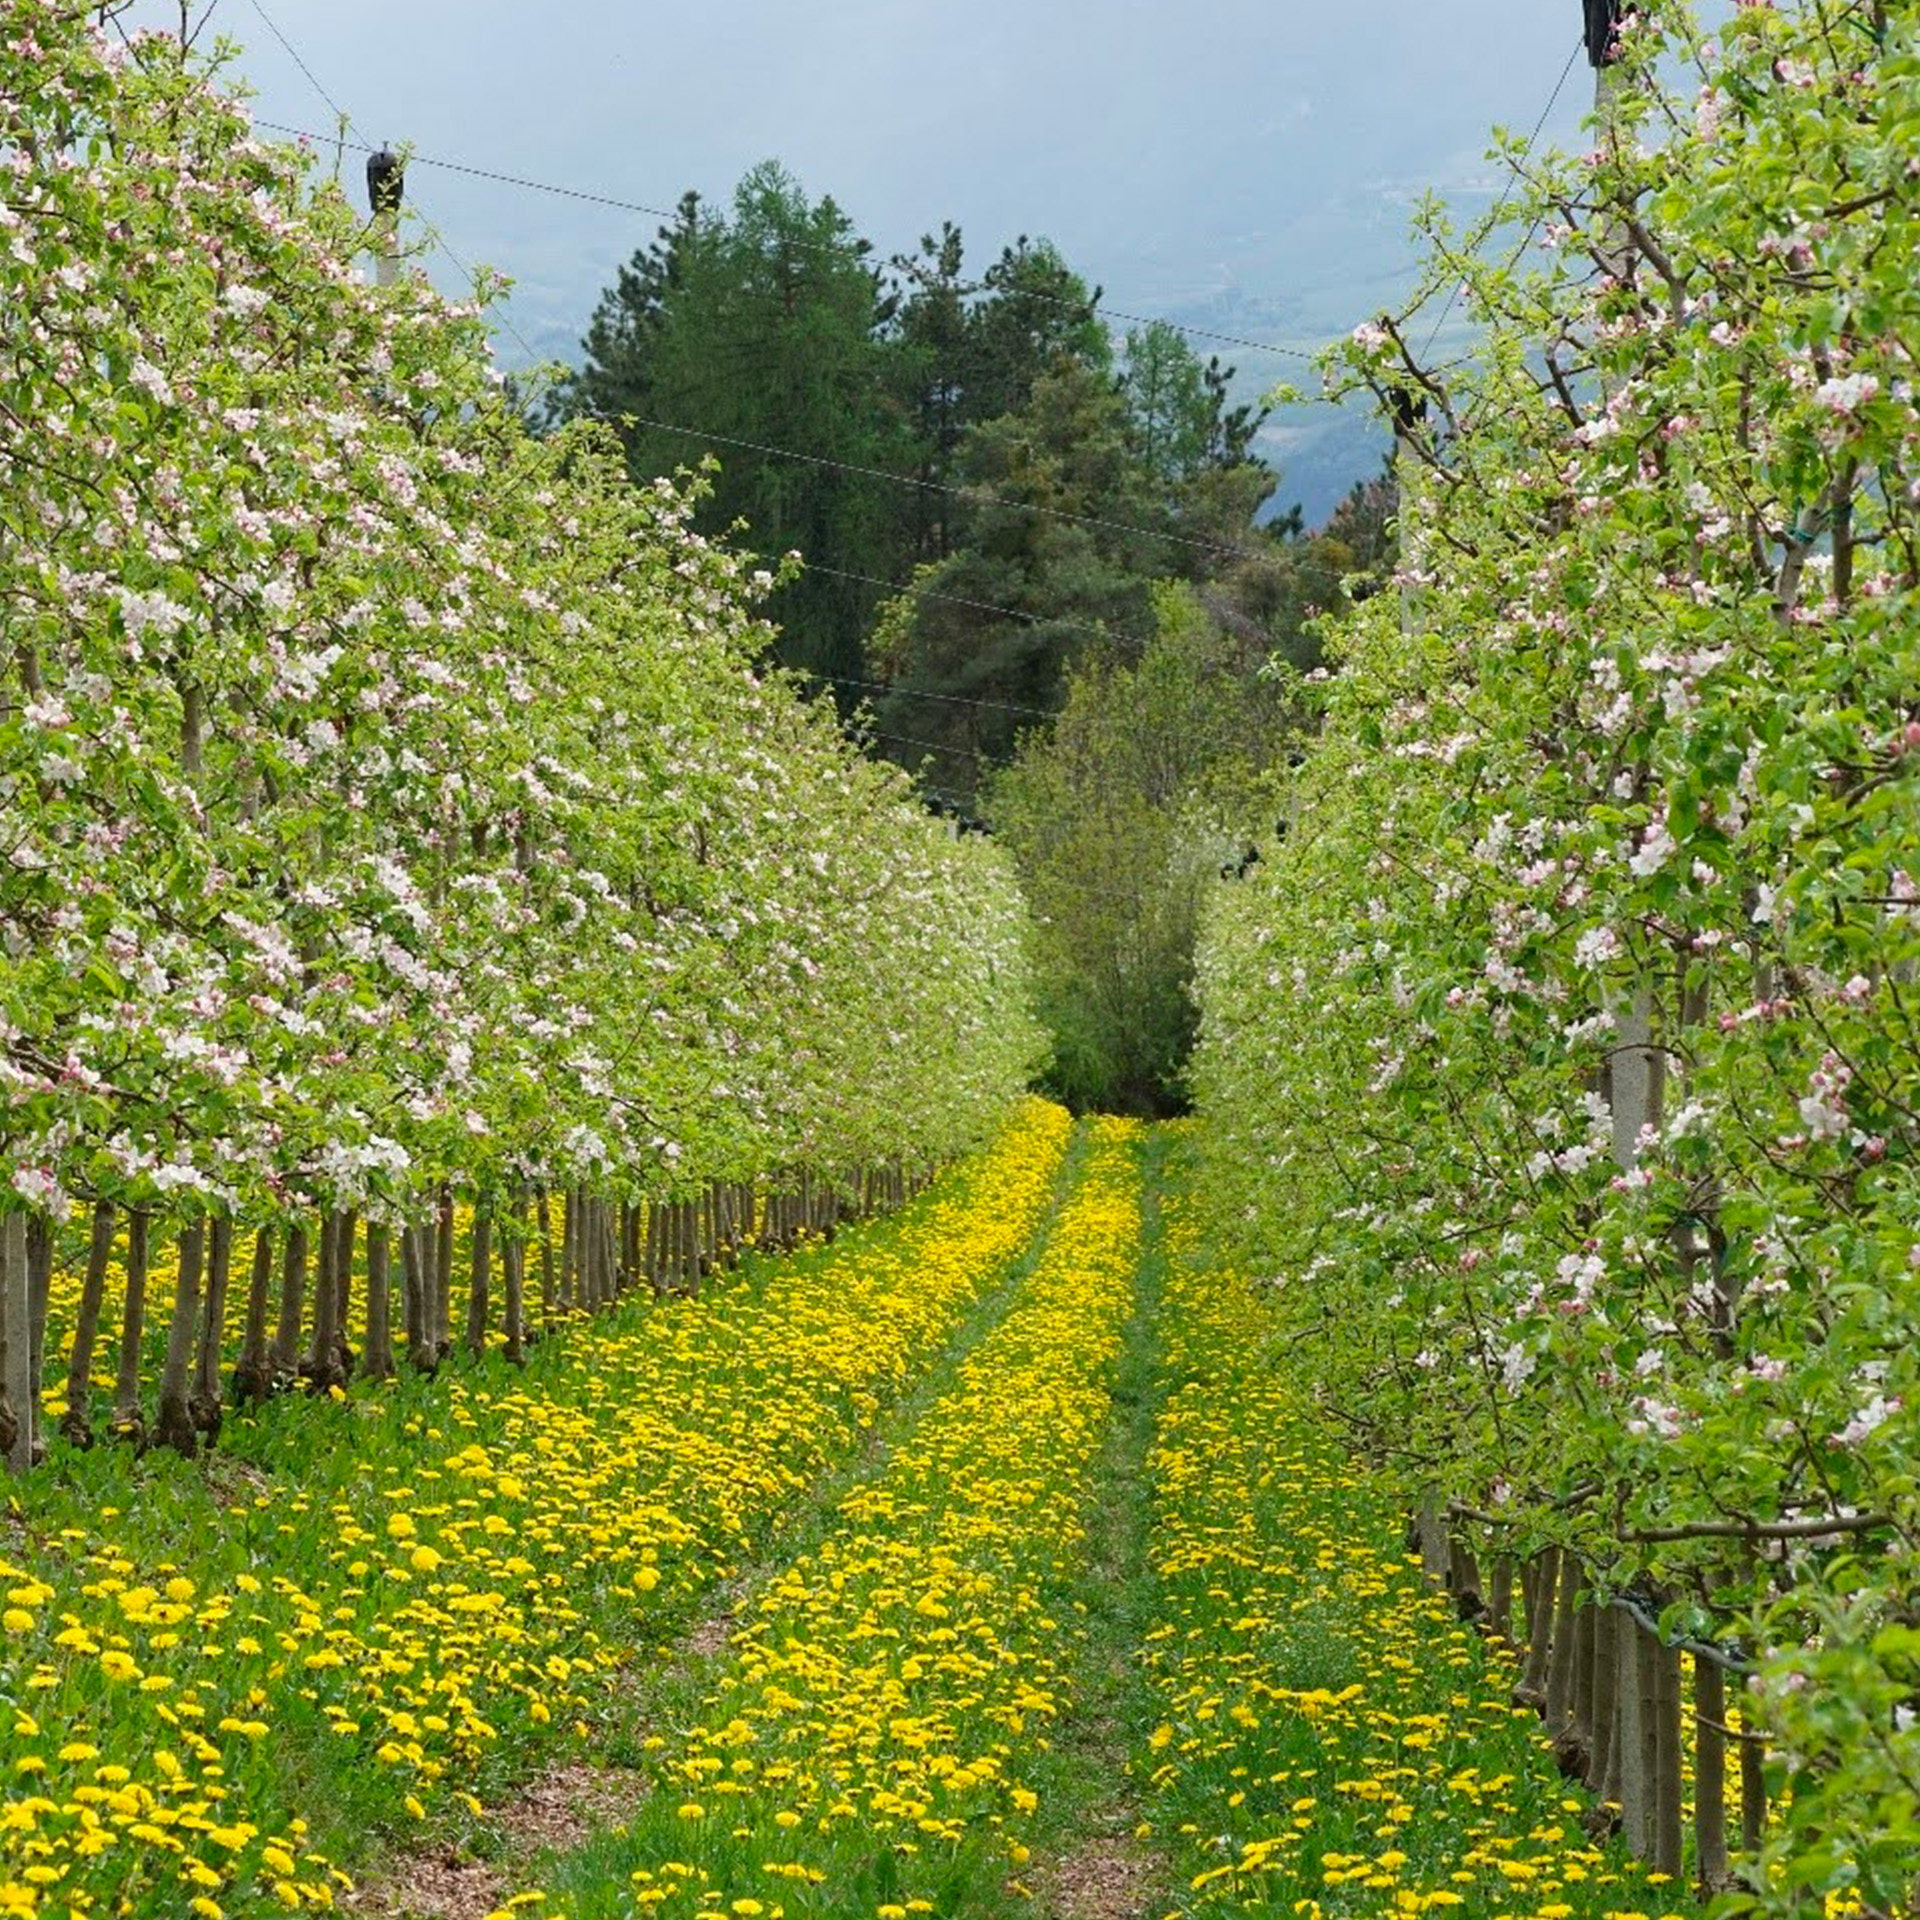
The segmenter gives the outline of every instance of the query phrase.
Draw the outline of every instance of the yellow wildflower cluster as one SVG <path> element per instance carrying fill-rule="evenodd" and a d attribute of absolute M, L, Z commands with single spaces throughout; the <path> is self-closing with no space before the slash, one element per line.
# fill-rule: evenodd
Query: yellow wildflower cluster
<path fill-rule="evenodd" d="M 205 1468 L 151 1456 L 126 1496 L 127 1462 L 105 1449 L 22 1483 L 28 1544 L 0 1572 L 0 1914 L 182 1919 L 333 1905 L 351 1835 L 464 1798 L 593 1709 L 597 1678 L 665 1630 L 831 1462 L 851 1451 L 880 1408 L 929 1365 L 969 1307 L 1028 1243 L 1047 1203 L 1070 1127 L 1061 1111 L 1032 1102 L 993 1148 L 902 1219 L 692 1298 L 630 1307 L 575 1326 L 538 1349 L 526 1370 L 406 1381 L 348 1407 L 289 1400 L 227 1430 L 227 1451 Z"/>
<path fill-rule="evenodd" d="M 548 1902 L 603 1915 L 902 1915 L 951 1910 L 955 1888 L 1001 1879 L 1028 1854 L 1022 1837 L 1039 1805 L 1028 1775 L 1064 1707 L 1081 1630 L 1070 1619 L 1060 1581 L 1077 1563 L 1139 1256 L 1141 1176 L 1132 1125 L 1096 1121 L 1086 1172 L 1006 1316 L 967 1358 L 884 1468 L 842 1501 L 827 1539 L 770 1583 L 699 1708 L 698 1725 L 657 1739 L 659 1784 L 621 1831 L 571 1857 Z"/>
<path fill-rule="evenodd" d="M 1149 1553 L 1158 1599 L 1147 1659 L 1162 1716 L 1138 1763 L 1159 1833 L 1182 1867 L 1186 1911 L 1355 1917 L 1447 1913 L 1547 1920 L 1650 1920 L 1660 1912 L 1659 1882 L 1589 1840 L 1580 1822 L 1587 1805 L 1560 1781 L 1532 1713 L 1509 1704 L 1512 1671 L 1390 1547 L 1399 1527 L 1333 1443 L 1324 1416 L 1300 1400 L 1270 1310 L 1253 1287 L 1201 1259 L 1191 1219 L 1176 1221 L 1164 1322 L 1170 1390 L 1150 1459 L 1155 1502 Z"/>

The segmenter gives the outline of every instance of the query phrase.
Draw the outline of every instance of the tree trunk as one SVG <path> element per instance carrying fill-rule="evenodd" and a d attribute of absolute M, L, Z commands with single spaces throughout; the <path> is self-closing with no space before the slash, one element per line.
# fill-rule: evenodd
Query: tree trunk
<path fill-rule="evenodd" d="M 1598 1609 L 1588 1601 L 1577 1604 L 1572 1627 L 1571 1667 L 1572 1677 L 1567 1724 L 1556 1745 L 1556 1758 L 1565 1776 L 1583 1781 L 1589 1769 L 1593 1737 L 1594 1703 L 1593 1689 Z"/>
<path fill-rule="evenodd" d="M 455 1221 L 454 1197 L 450 1186 L 443 1186 L 440 1197 L 433 1273 L 431 1334 L 436 1363 L 445 1360 L 452 1351 L 451 1326 L 451 1289 L 454 1263 Z"/>
<path fill-rule="evenodd" d="M 196 1430 L 211 1444 L 217 1438 L 223 1423 L 222 1358 L 229 1291 L 234 1227 L 230 1216 L 215 1216 L 209 1230 L 207 1282 L 196 1370 L 190 1405 Z"/>
<path fill-rule="evenodd" d="M 1703 1901 L 1723 1890 L 1728 1879 L 1726 1816 L 1726 1705 L 1724 1676 L 1718 1664 L 1696 1656 L 1694 1664 L 1694 1698 L 1696 1737 L 1694 1804 L 1698 1890 Z"/>
<path fill-rule="evenodd" d="M 1683 1871 L 1684 1802 L 1682 1688 L 1679 1650 L 1656 1640 L 1654 1647 L 1656 1730 L 1656 1758 L 1652 1863 L 1656 1871 L 1677 1878 Z"/>
<path fill-rule="evenodd" d="M 623 1294 L 630 1290 L 634 1283 L 638 1263 L 635 1248 L 637 1217 L 637 1205 L 630 1200 L 622 1200 L 619 1207 L 620 1258 L 618 1280 L 618 1290 Z"/>
<path fill-rule="evenodd" d="M 563 1194 L 562 1233 L 559 1261 L 558 1308 L 564 1317 L 574 1306 L 579 1254 L 579 1197 L 577 1188 L 570 1185 Z"/>
<path fill-rule="evenodd" d="M 1512 1612 L 1513 1561 L 1510 1554 L 1501 1551 L 1494 1559 L 1488 1602 L 1488 1612 L 1492 1630 L 1503 1643 L 1511 1644 L 1513 1631 Z"/>
<path fill-rule="evenodd" d="M 26 1255 L 29 1287 L 30 1363 L 34 1405 L 33 1458 L 37 1461 L 44 1458 L 46 1450 L 41 1400 L 45 1376 L 45 1344 L 55 1246 L 55 1224 L 47 1215 L 35 1213 L 28 1216 L 26 1231 Z"/>
<path fill-rule="evenodd" d="M 525 1359 L 524 1270 L 526 1247 L 526 1209 L 524 1196 L 517 1192 L 511 1196 L 506 1231 L 503 1236 L 502 1255 L 504 1294 L 504 1354 L 510 1365 L 521 1366 Z"/>
<path fill-rule="evenodd" d="M 303 1369 L 311 1391 L 319 1394 L 340 1383 L 336 1377 L 337 1317 L 339 1298 L 338 1264 L 340 1251 L 340 1213 L 333 1208 L 321 1214 L 311 1342 Z"/>
<path fill-rule="evenodd" d="M 1627 1826 L 1628 1843 L 1635 1856 L 1644 1861 L 1652 1859 L 1656 1842 L 1661 1764 L 1661 1702 L 1660 1648 L 1654 1635 L 1636 1620 L 1632 1631 L 1635 1650 L 1635 1728 L 1637 1755 L 1627 1756 L 1636 1763 L 1637 1788 Z"/>
<path fill-rule="evenodd" d="M 431 1328 L 431 1248 L 427 1229 L 417 1223 L 407 1226 L 402 1235 L 403 1280 L 405 1296 L 407 1336 L 410 1363 L 417 1372 L 432 1373 L 436 1365 Z"/>
<path fill-rule="evenodd" d="M 65 1412 L 61 1421 L 61 1431 L 72 1444 L 84 1448 L 92 1445 L 91 1410 L 91 1374 L 104 1297 L 105 1279 L 111 1259 L 115 1236 L 115 1208 L 103 1199 L 93 1209 L 88 1259 L 76 1319 L 74 1339 L 68 1362 Z"/>
<path fill-rule="evenodd" d="M 538 1240 L 541 1320 L 543 1329 L 551 1328 L 556 1310 L 554 1258 L 553 1253 L 551 1217 L 547 1190 L 542 1187 L 536 1190 L 535 1221 Z"/>
<path fill-rule="evenodd" d="M 138 1446 L 144 1445 L 145 1433 L 141 1407 L 140 1352 L 144 1330 L 151 1220 L 144 1210 L 133 1210 L 128 1219 L 127 1285 L 123 1311 L 112 1432 Z"/>
<path fill-rule="evenodd" d="M 1554 1599 L 1549 1611 L 1551 1636 L 1545 1718 L 1549 1738 L 1557 1742 L 1566 1731 L 1571 1719 L 1576 1650 L 1575 1615 L 1582 1574 L 1575 1554 L 1562 1550 L 1556 1557 Z"/>
<path fill-rule="evenodd" d="M 1742 1850 L 1750 1855 L 1758 1852 L 1764 1837 L 1768 1808 L 1768 1796 L 1764 1771 L 1764 1748 L 1761 1741 L 1752 1737 L 1743 1714 L 1743 1737 L 1739 1743 L 1741 1787 Z"/>
<path fill-rule="evenodd" d="M 1636 1619 L 1622 1609 L 1617 1625 L 1616 1792 L 1611 1796 L 1621 1807 L 1621 1831 L 1629 1851 L 1639 1858 L 1646 1857 L 1643 1843 L 1648 1827 L 1646 1753 L 1643 1731 L 1642 1698 L 1642 1644 L 1646 1635 Z"/>
<path fill-rule="evenodd" d="M 1611 1769 L 1617 1729 L 1619 1612 L 1611 1604 L 1595 1608 L 1594 1651 L 1592 1682 L 1592 1733 L 1589 1745 L 1588 1786 L 1605 1799 Z"/>
<path fill-rule="evenodd" d="M 275 1232 L 270 1224 L 257 1228 L 253 1253 L 242 1356 L 235 1375 L 234 1392 L 235 1402 L 263 1401 L 271 1390 L 272 1366 L 267 1330 L 270 1295 L 274 1268 Z"/>
<path fill-rule="evenodd" d="M 336 1298 L 334 1313 L 334 1359 L 335 1383 L 343 1385 L 353 1377 L 356 1356 L 350 1344 L 353 1268 L 359 1221 L 357 1209 L 345 1209 L 340 1213 L 338 1223 L 339 1241 L 335 1258 Z"/>
<path fill-rule="evenodd" d="M 197 1436 L 190 1403 L 193 1365 L 200 1319 L 205 1252 L 206 1222 L 197 1217 L 182 1226 L 178 1235 L 175 1295 L 168 1329 L 153 1438 L 189 1459 L 196 1452 Z"/>
<path fill-rule="evenodd" d="M 25 1214 L 12 1212 L 0 1216 L 0 1444 L 11 1472 L 23 1475 L 32 1464 L 35 1432 L 36 1383 L 30 1366 L 32 1357 L 30 1296 Z"/>
<path fill-rule="evenodd" d="M 395 1372 L 392 1348 L 390 1265 L 390 1233 L 385 1223 L 369 1220 L 366 1233 L 367 1272 L 365 1298 L 365 1339 L 361 1367 L 362 1376 L 373 1381 L 391 1380 Z"/>
<path fill-rule="evenodd" d="M 587 1313 L 596 1312 L 601 1304 L 602 1274 L 601 1203 L 582 1187 L 577 1218 L 579 1241 L 576 1257 L 576 1304 Z"/>
<path fill-rule="evenodd" d="M 476 1197 L 472 1235 L 469 1294 L 466 1331 L 466 1349 L 476 1359 L 484 1357 L 489 1313 L 492 1254 L 491 1200 L 484 1194 Z"/>
<path fill-rule="evenodd" d="M 657 1200 L 649 1199 L 645 1204 L 645 1215 L 642 1228 L 643 1251 L 642 1258 L 644 1276 L 651 1293 L 657 1297 L 664 1292 L 664 1246 L 662 1228 L 662 1206 Z"/>
<path fill-rule="evenodd" d="M 1552 1615 L 1557 1593 L 1558 1550 L 1549 1548 L 1535 1555 L 1522 1572 L 1527 1597 L 1526 1654 L 1522 1675 L 1514 1690 L 1515 1701 L 1543 1709 L 1546 1701 Z"/>
<path fill-rule="evenodd" d="M 297 1219 L 288 1228 L 282 1261 L 278 1317 L 271 1358 L 273 1377 L 269 1386 L 277 1391 L 297 1375 L 307 1276 L 308 1232 L 303 1222 Z"/>

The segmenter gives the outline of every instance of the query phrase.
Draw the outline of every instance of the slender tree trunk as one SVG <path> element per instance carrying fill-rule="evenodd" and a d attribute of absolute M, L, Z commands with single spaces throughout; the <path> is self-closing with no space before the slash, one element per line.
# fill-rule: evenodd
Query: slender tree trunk
<path fill-rule="evenodd" d="M 1682 1687 L 1679 1650 L 1655 1640 L 1653 1649 L 1655 1657 L 1656 1759 L 1652 1861 L 1656 1871 L 1677 1877 L 1683 1872 L 1684 1796 Z"/>
<path fill-rule="evenodd" d="M 17 1211 L 0 1215 L 0 1442 L 9 1469 L 23 1475 L 32 1464 L 34 1450 L 36 1383 L 31 1368 L 32 1355 L 29 1270 L 25 1215 Z"/>
<path fill-rule="evenodd" d="M 427 1228 L 417 1223 L 407 1226 L 402 1235 L 403 1281 L 405 1296 L 409 1362 L 417 1372 L 432 1373 L 436 1364 L 431 1325 L 431 1271 L 432 1249 Z"/>
<path fill-rule="evenodd" d="M 1641 1708 L 1641 1643 L 1645 1636 L 1636 1619 L 1622 1609 L 1617 1624 L 1617 1701 L 1613 1791 L 1609 1796 L 1621 1809 L 1621 1832 L 1630 1851 L 1640 1855 L 1638 1836 L 1644 1831 L 1646 1819 L 1644 1757 Z"/>
<path fill-rule="evenodd" d="M 1764 1838 L 1768 1811 L 1768 1794 L 1764 1771 L 1765 1754 L 1762 1742 L 1752 1737 L 1743 1714 L 1742 1738 L 1739 1742 L 1741 1803 L 1742 1848 L 1749 1856 L 1758 1852 Z"/>
<path fill-rule="evenodd" d="M 1564 1550 L 1557 1555 L 1555 1590 L 1550 1616 L 1550 1649 L 1545 1717 L 1548 1736 L 1557 1742 L 1564 1733 L 1571 1719 L 1576 1646 L 1575 1623 L 1576 1604 L 1581 1581 L 1581 1571 L 1575 1554 Z"/>
<path fill-rule="evenodd" d="M 382 1222 L 369 1220 L 366 1233 L 365 1343 L 361 1366 L 362 1377 L 375 1381 L 391 1380 L 395 1372 L 392 1344 L 389 1228 Z"/>
<path fill-rule="evenodd" d="M 1542 1709 L 1546 1703 L 1552 1615 L 1557 1594 L 1558 1552 L 1550 1547 L 1533 1557 L 1523 1577 L 1527 1590 L 1527 1648 L 1522 1676 L 1514 1691 L 1516 1700 Z"/>
<path fill-rule="evenodd" d="M 1696 1871 L 1700 1896 L 1704 1901 L 1723 1889 L 1728 1881 L 1726 1814 L 1726 1703 L 1724 1677 L 1719 1665 L 1695 1656 L 1693 1682 L 1696 1736 L 1694 1795 Z"/>
<path fill-rule="evenodd" d="M 309 1237 L 304 1221 L 296 1220 L 289 1226 L 283 1251 L 277 1324 L 271 1357 L 274 1377 L 272 1385 L 276 1391 L 297 1376 L 306 1287 Z"/>
<path fill-rule="evenodd" d="M 55 1246 L 55 1223 L 45 1214 L 35 1213 L 28 1216 L 26 1231 L 26 1258 L 28 1267 L 30 1338 L 30 1370 L 33 1387 L 33 1456 L 36 1461 L 44 1457 L 46 1449 L 40 1400 L 45 1378 L 45 1344 Z"/>
<path fill-rule="evenodd" d="M 1587 1784 L 1605 1799 L 1612 1766 L 1617 1729 L 1619 1611 L 1611 1605 L 1595 1607 L 1595 1639 L 1592 1690 L 1593 1729 L 1590 1744 Z"/>
<path fill-rule="evenodd" d="M 90 1414 L 92 1393 L 91 1375 L 104 1298 L 105 1281 L 113 1250 L 116 1218 L 112 1203 L 101 1199 L 93 1209 L 88 1259 L 77 1313 L 74 1339 L 68 1362 L 65 1412 L 60 1424 L 64 1436 L 77 1447 L 90 1447 L 93 1440 Z"/>
<path fill-rule="evenodd" d="M 263 1225 L 256 1230 L 250 1277 L 247 1313 L 242 1356 L 234 1379 L 235 1402 L 263 1401 L 271 1390 L 272 1366 L 267 1329 L 274 1266 L 275 1234 L 272 1225 Z"/>
<path fill-rule="evenodd" d="M 455 1246 L 455 1205 L 451 1187 L 443 1185 L 440 1198 L 433 1275 L 431 1332 L 436 1363 L 445 1360 L 452 1351 L 451 1326 L 451 1293 Z"/>
<path fill-rule="evenodd" d="M 1648 1861 L 1653 1857 L 1658 1819 L 1658 1799 L 1661 1774 L 1661 1701 L 1660 1650 L 1654 1636 L 1635 1620 L 1633 1635 L 1635 1647 L 1635 1731 L 1637 1738 L 1637 1788 L 1627 1826 L 1628 1844 L 1637 1858 Z"/>
<path fill-rule="evenodd" d="M 195 1379 L 190 1403 L 195 1427 L 211 1444 L 217 1438 L 223 1423 L 222 1359 L 230 1284 L 234 1224 L 230 1217 L 223 1215 L 213 1218 L 209 1230 L 207 1283 Z"/>
<path fill-rule="evenodd" d="M 1483 1618 L 1487 1610 L 1479 1561 L 1468 1541 L 1459 1534 L 1450 1537 L 1450 1584 L 1455 1595 L 1456 1607 L 1463 1621 L 1475 1621 Z"/>
<path fill-rule="evenodd" d="M 524 1365 L 525 1356 L 524 1267 L 526 1248 L 526 1207 L 524 1195 L 516 1190 L 510 1197 L 507 1227 L 503 1236 L 502 1255 L 504 1294 L 504 1352 L 508 1363 L 517 1366 Z"/>
<path fill-rule="evenodd" d="M 353 1377 L 356 1357 L 350 1343 L 354 1256 L 360 1220 L 356 1209 L 341 1210 L 338 1222 L 339 1241 L 335 1258 L 336 1300 L 334 1312 L 334 1361 L 335 1383 L 343 1385 Z"/>
<path fill-rule="evenodd" d="M 547 1190 L 542 1186 L 536 1193 L 536 1229 L 538 1237 L 541 1317 L 543 1330 L 552 1327 L 556 1309 L 555 1292 L 555 1275 L 551 1217 Z"/>
<path fill-rule="evenodd" d="M 1505 1643 L 1511 1644 L 1513 1631 L 1513 1562 L 1510 1554 L 1501 1551 L 1494 1560 L 1488 1603 L 1488 1609 L 1493 1632 Z"/>
<path fill-rule="evenodd" d="M 150 1243 L 151 1217 L 145 1210 L 133 1210 L 128 1219 L 127 1285 L 123 1311 L 112 1432 L 140 1447 L 146 1442 L 141 1405 L 140 1352 L 144 1329 Z"/>
<path fill-rule="evenodd" d="M 581 1191 L 577 1219 L 579 1242 L 577 1251 L 576 1288 L 577 1304 L 589 1314 L 597 1311 L 601 1303 L 601 1204 L 584 1186 Z"/>
<path fill-rule="evenodd" d="M 646 1202 L 643 1226 L 643 1266 L 647 1285 L 656 1298 L 664 1292 L 663 1208 L 657 1200 L 650 1199 Z"/>
<path fill-rule="evenodd" d="M 200 1318 L 205 1256 L 206 1222 L 197 1217 L 182 1225 L 178 1236 L 175 1296 L 168 1329 L 153 1438 L 157 1444 L 167 1446 L 190 1458 L 196 1451 L 197 1435 L 191 1412 L 191 1373 Z"/>
<path fill-rule="evenodd" d="M 472 1236 L 469 1294 L 465 1345 L 475 1359 L 484 1357 L 488 1318 L 492 1255 L 491 1201 L 486 1194 L 476 1196 Z"/>
<path fill-rule="evenodd" d="M 332 1209 L 322 1213 L 318 1243 L 311 1342 L 304 1369 L 311 1392 L 323 1393 L 336 1383 L 337 1314 L 339 1299 L 338 1263 L 340 1250 L 340 1213 Z"/>
<path fill-rule="evenodd" d="M 1556 1746 L 1556 1757 L 1564 1774 L 1573 1779 L 1584 1779 L 1589 1768 L 1593 1735 L 1594 1707 L 1593 1689 L 1598 1609 L 1588 1601 L 1578 1603 L 1573 1620 L 1571 1658 L 1572 1676 L 1568 1723 Z"/>

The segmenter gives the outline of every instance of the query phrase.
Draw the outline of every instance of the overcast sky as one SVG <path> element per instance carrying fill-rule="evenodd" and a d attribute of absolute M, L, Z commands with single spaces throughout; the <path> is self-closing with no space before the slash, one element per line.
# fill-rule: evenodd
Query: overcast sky
<path fill-rule="evenodd" d="M 1483 158 L 1494 123 L 1531 131 L 1580 39 L 1578 0 L 1368 0 L 1196 0 L 752 0 L 679 6 L 564 0 L 259 0 L 318 81 L 368 141 L 410 141 L 419 153 L 667 209 L 688 186 L 720 199 L 753 162 L 777 156 L 816 194 L 831 192 L 884 254 L 905 249 L 947 217 L 962 225 L 976 267 L 1020 232 L 1049 235 L 1114 304 L 1284 344 L 1311 345 L 1391 302 L 1410 277 L 1410 204 L 1430 186 L 1468 209 L 1485 205 L 1500 183 Z M 416 164 L 407 192 L 461 260 L 498 265 L 517 281 L 501 357 L 571 356 L 598 291 L 659 220 Z M 211 27 L 244 43 L 237 69 L 254 88 L 259 118 L 332 136 L 333 114 L 249 0 L 218 0 Z M 1544 137 L 1577 143 L 1592 84 L 1583 56 L 1567 80 Z M 1242 349 L 1230 355 L 1261 385 L 1299 374 L 1298 365 Z M 135 0 L 135 21 L 176 24 L 177 0 Z M 458 277 L 442 255 L 432 271 L 451 290 Z M 357 193 L 364 161 L 347 156 Z"/>

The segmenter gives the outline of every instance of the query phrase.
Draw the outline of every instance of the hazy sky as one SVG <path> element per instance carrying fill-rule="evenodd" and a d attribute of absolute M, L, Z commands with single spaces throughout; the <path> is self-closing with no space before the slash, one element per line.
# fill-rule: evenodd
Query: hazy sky
<path fill-rule="evenodd" d="M 1471 208 L 1499 188 L 1483 157 L 1494 123 L 1532 130 L 1580 37 L 1579 0 L 1369 0 L 1202 0 L 1182 8 L 1136 0 L 751 0 L 695 7 L 558 0 L 260 0 L 364 139 L 411 142 L 418 152 L 667 209 L 687 186 L 720 198 L 755 160 L 781 158 L 813 193 L 831 192 L 884 253 L 903 250 L 946 217 L 962 225 L 976 266 L 1018 233 L 1047 234 L 1118 305 L 1285 344 L 1310 345 L 1392 300 L 1409 275 L 1408 209 L 1428 186 Z M 500 266 L 517 281 L 502 358 L 571 354 L 599 289 L 659 220 L 415 165 L 407 193 L 460 259 Z M 237 67 L 256 90 L 259 117 L 331 136 L 333 115 L 249 0 L 218 0 L 210 28 L 245 43 Z M 1583 55 L 1566 84 L 1544 137 L 1575 143 L 1592 86 Z M 1301 370 L 1274 356 L 1236 350 L 1244 377 L 1263 386 Z M 135 21 L 177 23 L 176 0 L 135 0 Z M 451 288 L 458 277 L 441 256 L 434 276 Z M 364 160 L 347 155 L 357 193 Z"/>

